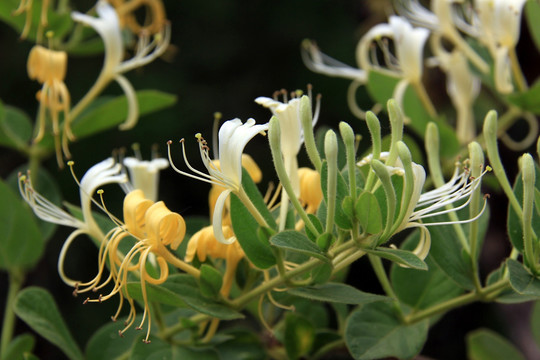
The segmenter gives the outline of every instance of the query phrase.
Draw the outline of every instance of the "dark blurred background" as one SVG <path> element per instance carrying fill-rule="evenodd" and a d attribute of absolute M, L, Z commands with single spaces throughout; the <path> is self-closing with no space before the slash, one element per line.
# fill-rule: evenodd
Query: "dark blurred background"
<path fill-rule="evenodd" d="M 350 65 L 355 65 L 355 47 L 361 35 L 391 12 L 389 1 L 333 0 L 262 1 L 232 0 L 210 1 L 186 1 L 164 0 L 167 15 L 172 24 L 171 49 L 177 50 L 175 56 L 167 61 L 160 59 L 145 67 L 126 74 L 136 89 L 158 89 L 178 96 L 175 106 L 141 118 L 135 129 L 124 132 L 115 129 L 72 143 L 70 147 L 79 177 L 92 165 L 110 156 L 114 149 L 131 147 L 132 143 L 139 143 L 144 157 L 149 159 L 151 146 L 157 144 L 161 153 L 166 155 L 166 142 L 170 139 L 174 141 L 173 153 L 179 164 L 183 163 L 177 139 L 186 138 L 188 155 L 194 166 L 201 167 L 194 133 L 201 132 L 209 141 L 212 133 L 213 112 L 220 111 L 225 120 L 237 117 L 243 120 L 253 117 L 260 123 L 268 121 L 271 113 L 253 102 L 257 96 L 271 96 L 276 89 L 305 89 L 308 83 L 313 84 L 314 92 L 323 94 L 320 124 L 336 128 L 339 121 L 348 121 L 358 133 L 367 134 L 365 125 L 351 115 L 346 102 L 346 95 L 349 82 L 312 73 L 303 65 L 300 54 L 300 42 L 306 38 L 313 39 L 325 53 Z M 28 276 L 27 285 L 43 286 L 51 291 L 76 339 L 82 347 L 96 329 L 108 322 L 117 305 L 116 301 L 81 306 L 82 300 L 71 297 L 72 290 L 61 282 L 55 269 L 60 248 L 69 231 L 60 228 L 47 245 L 46 256 Z M 467 332 L 480 326 L 490 327 L 517 342 L 522 348 L 528 347 L 518 340 L 524 335 L 511 331 L 499 306 L 477 304 L 449 313 L 433 329 L 422 354 L 439 359 L 459 359 L 465 357 L 464 337 Z M 19 40 L 19 34 L 4 24 L 0 24 L 0 96 L 3 103 L 20 107 L 34 119 L 37 109 L 35 94 L 41 85 L 28 79 L 26 73 L 26 59 L 32 44 Z M 170 209 L 186 216 L 208 216 L 207 184 L 181 176 L 169 169 L 162 172 L 160 194 Z M 70 57 L 66 82 L 75 103 L 93 83 L 101 68 L 102 55 L 84 58 Z M 81 241 L 73 249 L 68 270 L 69 274 L 88 276 L 88 269 L 94 269 L 96 249 L 90 242 Z M 78 189 L 67 169 L 58 170 L 55 159 L 51 157 L 44 165 L 59 181 L 65 201 L 78 204 Z M 247 150 L 263 168 L 265 175 L 263 183 L 273 180 L 271 158 L 264 138 L 260 137 L 248 145 Z M 352 268 L 350 282 L 365 291 L 378 290 L 366 262 Z M 0 175 L 4 178 L 24 163 L 24 158 L 9 149 L 0 148 Z M 61 359 L 64 355 L 42 339 L 34 352 L 43 359 Z M 118 188 L 106 192 L 107 203 L 113 211 L 119 210 L 123 194 Z M 93 0 L 72 1 L 74 9 L 84 12 L 94 5 Z M 4 308 L 7 275 L 0 274 L 0 307 Z M 104 93 L 114 95 L 121 94 L 120 88 L 112 83 Z M 23 323 L 18 322 L 17 333 L 29 330 Z M 365 149 L 370 145 L 365 136 L 361 148 Z M 388 131 L 387 122 L 382 122 L 383 130 Z M 523 315 L 523 323 L 529 318 Z"/>

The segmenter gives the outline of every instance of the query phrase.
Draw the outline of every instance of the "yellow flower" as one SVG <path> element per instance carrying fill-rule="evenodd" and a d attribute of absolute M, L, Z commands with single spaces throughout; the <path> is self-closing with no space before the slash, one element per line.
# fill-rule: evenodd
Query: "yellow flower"
<path fill-rule="evenodd" d="M 37 93 L 37 98 L 40 102 L 39 113 L 39 129 L 34 141 L 39 142 L 43 137 L 45 133 L 46 113 L 47 108 L 52 122 L 53 132 L 55 139 L 56 155 L 59 166 L 63 165 L 61 150 L 67 158 L 71 157 L 68 147 L 68 140 L 74 140 L 74 136 L 70 127 L 70 94 L 64 82 L 67 68 L 67 54 L 63 51 L 56 51 L 45 48 L 40 45 L 36 45 L 31 50 L 28 58 L 27 67 L 28 75 L 30 79 L 36 80 L 43 85 L 42 89 Z M 60 143 L 59 112 L 63 112 L 64 117 L 61 144 Z"/>
<path fill-rule="evenodd" d="M 226 297 L 229 293 L 235 276 L 236 269 L 239 262 L 245 255 L 243 250 L 238 242 L 234 242 L 230 244 L 225 244 L 218 241 L 214 235 L 213 226 L 207 226 L 196 233 L 192 236 L 188 244 L 185 259 L 186 262 L 192 262 L 196 254 L 199 261 L 204 262 L 208 256 L 217 259 L 225 259 L 227 263 L 226 271 L 224 276 L 221 290 L 221 294 Z M 235 236 L 230 226 L 223 226 L 223 233 L 228 238 Z"/>
<path fill-rule="evenodd" d="M 161 0 L 108 0 L 111 5 L 113 5 L 118 15 L 121 27 L 128 27 L 134 34 L 140 34 L 144 32 L 152 34 L 158 33 L 162 30 L 166 23 L 165 9 Z M 150 16 L 146 16 L 144 25 L 140 25 L 136 18 L 135 13 L 137 10 L 144 6 L 145 6 Z"/>
<path fill-rule="evenodd" d="M 157 285 L 164 283 L 169 275 L 168 263 L 172 262 L 177 266 L 179 261 L 167 250 L 166 245 L 175 251 L 181 243 L 185 235 L 186 227 L 184 219 L 180 215 L 169 210 L 162 201 L 155 203 L 145 198 L 143 192 L 137 189 L 126 195 L 124 202 L 124 218 L 125 224 L 121 224 L 107 234 L 107 241 L 103 242 L 99 252 L 99 271 L 95 278 L 86 283 L 78 284 L 74 293 L 76 294 L 91 291 L 97 291 L 112 281 L 115 287 L 106 295 L 101 295 L 96 299 L 87 298 L 85 302 L 100 302 L 108 299 L 117 294 L 120 296 L 120 303 L 113 320 L 117 318 L 121 311 L 124 298 L 130 305 L 130 311 L 124 329 L 120 331 L 121 336 L 132 325 L 135 319 L 136 313 L 133 299 L 127 291 L 128 275 L 131 271 L 137 273 L 140 281 L 144 307 L 143 319 L 137 329 L 141 329 L 147 319 L 147 333 L 144 342 L 149 342 L 151 323 L 151 316 L 146 288 L 146 283 Z M 119 246 L 122 241 L 131 237 L 136 241 L 124 256 L 119 250 Z M 147 261 L 154 262 L 159 269 L 159 277 L 155 278 L 146 271 Z M 107 258 L 110 269 L 110 275 L 105 281 L 101 281 Z"/>
<path fill-rule="evenodd" d="M 298 175 L 300 183 L 300 194 L 299 199 L 302 204 L 306 208 L 306 212 L 310 214 L 315 214 L 323 198 L 323 192 L 322 194 L 320 175 L 317 171 L 306 167 L 301 167 L 303 168 L 298 169 Z"/>

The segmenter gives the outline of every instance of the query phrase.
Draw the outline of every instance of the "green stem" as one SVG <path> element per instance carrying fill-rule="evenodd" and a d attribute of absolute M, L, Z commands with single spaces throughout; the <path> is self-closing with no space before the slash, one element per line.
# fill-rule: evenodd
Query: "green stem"
<path fill-rule="evenodd" d="M 525 78 L 522 71 L 516 54 L 515 47 L 512 47 L 509 51 L 508 53 L 510 60 L 512 72 L 517 85 L 518 89 L 520 92 L 524 92 L 528 90 L 528 86 Z"/>
<path fill-rule="evenodd" d="M 24 279 L 24 274 L 18 270 L 14 270 L 9 273 L 9 286 L 7 296 L 5 309 L 4 314 L 4 318 L 2 327 L 2 331 L 0 343 L 0 358 L 4 358 L 7 349 L 12 339 L 14 330 L 15 322 L 14 304 L 15 298 L 22 286 Z"/>
<path fill-rule="evenodd" d="M 394 291 L 383 266 L 381 258 L 372 254 L 368 254 L 368 258 L 377 277 L 382 287 L 386 294 L 396 300 L 398 299 Z"/>
<path fill-rule="evenodd" d="M 471 292 L 449 300 L 426 309 L 409 315 L 404 318 L 405 324 L 412 324 L 439 314 L 444 313 L 454 308 L 459 307 L 474 302 L 474 301 L 487 299 L 491 295 L 498 292 L 507 287 L 509 283 L 509 279 L 503 279 L 495 283 L 482 289 L 482 292 Z"/>

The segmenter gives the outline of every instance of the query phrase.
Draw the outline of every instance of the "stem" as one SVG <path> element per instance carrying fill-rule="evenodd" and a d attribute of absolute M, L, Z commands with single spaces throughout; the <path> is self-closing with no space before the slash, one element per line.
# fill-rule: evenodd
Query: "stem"
<path fill-rule="evenodd" d="M 421 101 L 421 102 L 431 118 L 434 119 L 438 118 L 437 112 L 430 98 L 425 89 L 425 88 L 421 82 L 413 83 L 411 83 L 417 95 Z"/>
<path fill-rule="evenodd" d="M 516 54 L 515 47 L 511 47 L 513 48 L 510 48 L 508 53 L 510 60 L 512 72 L 514 76 L 514 79 L 520 92 L 524 92 L 528 90 L 528 86 L 525 78 L 522 71 Z"/>
<path fill-rule="evenodd" d="M 172 254 L 167 250 L 166 250 L 159 253 L 167 262 L 185 272 L 191 275 L 197 279 L 200 277 L 200 270 L 190 265 L 179 259 Z"/>
<path fill-rule="evenodd" d="M 0 358 L 4 358 L 8 346 L 12 339 L 14 330 L 15 322 L 15 314 L 13 309 L 14 305 L 15 298 L 22 286 L 24 279 L 24 274 L 18 270 L 14 270 L 9 273 L 9 286 L 7 296 L 5 309 L 4 314 L 4 318 L 2 327 L 2 331 L 0 343 Z"/>
<path fill-rule="evenodd" d="M 471 292 L 433 306 L 427 309 L 405 316 L 404 320 L 406 324 L 412 324 L 438 314 L 444 313 L 451 309 L 471 303 L 477 300 L 487 299 L 491 295 L 505 288 L 509 283 L 509 279 L 503 279 L 495 283 L 482 289 L 481 292 Z"/>
<path fill-rule="evenodd" d="M 368 258 L 377 277 L 383 289 L 387 295 L 398 301 L 398 299 L 394 291 L 383 266 L 381 258 L 377 256 L 371 255 L 373 254 L 368 254 Z"/>

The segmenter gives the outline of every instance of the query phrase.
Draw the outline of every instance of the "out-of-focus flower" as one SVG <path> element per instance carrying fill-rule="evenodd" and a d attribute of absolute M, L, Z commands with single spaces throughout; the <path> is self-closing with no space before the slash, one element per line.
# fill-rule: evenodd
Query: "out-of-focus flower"
<path fill-rule="evenodd" d="M 114 7 L 118 15 L 121 27 L 128 27 L 133 33 L 138 34 L 146 32 L 153 34 L 159 33 L 162 30 L 166 23 L 165 9 L 161 0 L 108 0 Z M 141 25 L 137 20 L 135 13 L 137 10 L 144 6 L 150 15 L 145 17 L 145 23 Z"/>
<path fill-rule="evenodd" d="M 413 28 L 405 18 L 396 16 L 390 16 L 388 24 L 379 24 L 375 26 L 362 37 L 358 45 L 357 52 L 357 59 L 361 69 L 368 71 L 374 70 L 393 77 L 402 79 L 395 87 L 393 96 L 396 100 L 398 104 L 401 104 L 407 85 L 421 86 L 421 80 L 423 72 L 423 52 L 425 43 L 429 35 L 429 30 L 424 28 Z M 375 57 L 372 46 L 374 41 L 380 45 L 384 60 L 384 64 L 381 64 Z M 394 46 L 394 54 L 392 54 L 388 44 L 382 41 L 383 38 L 389 38 L 393 40 Z"/>
<path fill-rule="evenodd" d="M 514 89 L 512 78 L 512 62 L 511 57 L 514 52 L 520 36 L 520 24 L 521 16 L 526 0 L 475 0 L 475 8 L 478 18 L 478 26 L 480 30 L 478 40 L 487 46 L 494 60 L 494 74 L 495 86 L 498 91 L 502 93 L 511 93 Z"/>
<path fill-rule="evenodd" d="M 59 166 L 63 166 L 62 151 L 66 157 L 71 158 L 68 146 L 68 140 L 74 140 L 74 136 L 70 127 L 70 94 L 64 82 L 67 69 L 67 54 L 63 51 L 56 51 L 48 49 L 40 45 L 35 45 L 30 52 L 27 64 L 27 70 L 29 78 L 37 81 L 43 85 L 41 90 L 35 95 L 39 101 L 38 131 L 33 141 L 38 142 L 43 138 L 45 133 L 47 113 L 51 120 L 53 133 L 55 140 L 55 144 L 57 161 Z M 63 121 L 62 138 L 60 141 L 60 131 L 59 118 L 60 112 L 63 112 Z"/>
<path fill-rule="evenodd" d="M 136 68 L 146 65 L 164 53 L 170 41 L 170 24 L 165 24 L 153 37 L 151 42 L 148 34 L 144 32 L 140 35 L 136 53 L 131 59 L 122 61 L 125 52 L 118 15 L 112 6 L 103 0 L 99 0 L 96 5 L 96 10 L 98 18 L 77 12 L 72 12 L 72 19 L 92 27 L 101 37 L 104 43 L 105 49 L 104 65 L 98 78 L 92 87 L 72 111 L 72 116 L 76 116 L 113 80 L 119 84 L 125 93 L 128 103 L 128 113 L 126 121 L 120 125 L 120 129 L 125 130 L 130 129 L 135 126 L 138 118 L 138 105 L 134 88 L 128 80 L 122 74 Z"/>
<path fill-rule="evenodd" d="M 228 239 L 223 235 L 222 226 L 223 212 L 225 207 L 225 203 L 228 197 L 231 192 L 237 195 L 241 198 L 245 197 L 243 191 L 241 182 L 242 178 L 242 155 L 244 148 L 251 139 L 256 135 L 260 133 L 264 134 L 268 127 L 267 123 L 256 125 L 254 119 L 249 119 L 244 123 L 239 119 L 233 119 L 222 124 L 219 131 L 219 160 L 219 168 L 215 165 L 214 160 L 210 159 L 207 143 L 200 133 L 195 135 L 199 143 L 200 154 L 203 162 L 209 174 L 194 169 L 190 164 L 184 152 L 184 159 L 188 167 L 194 174 L 182 171 L 175 166 L 172 160 L 170 149 L 171 140 L 168 142 L 169 146 L 169 158 L 172 168 L 179 173 L 196 179 L 223 187 L 224 189 L 216 200 L 213 217 L 214 234 L 218 240 L 223 243 L 231 243 L 237 240 L 233 237 Z M 184 141 L 182 140 L 182 146 L 184 146 Z"/>
<path fill-rule="evenodd" d="M 239 262 L 245 255 L 243 250 L 238 242 L 234 242 L 230 244 L 225 244 L 218 241 L 214 235 L 214 231 L 212 226 L 207 226 L 202 229 L 193 235 L 190 240 L 187 247 L 185 259 L 186 262 L 192 262 L 196 255 L 200 262 L 204 262 L 208 256 L 215 259 L 225 259 L 227 262 L 226 270 L 223 279 L 222 287 L 220 291 L 223 296 L 228 296 L 234 279 L 237 266 Z M 234 236 L 231 226 L 223 226 L 223 234 L 229 238 Z"/>
<path fill-rule="evenodd" d="M 301 167 L 303 168 L 298 169 L 298 175 L 300 182 L 300 194 L 299 199 L 302 204 L 306 209 L 307 214 L 315 214 L 323 198 L 320 175 L 317 171 L 306 167 Z"/>
<path fill-rule="evenodd" d="M 459 141 L 463 144 L 467 144 L 475 138 L 476 134 L 475 122 L 473 110 L 473 104 L 480 91 L 481 83 L 480 79 L 471 72 L 469 66 L 467 59 L 461 52 L 455 50 L 451 52 L 447 52 L 441 47 L 434 47 L 433 49 L 436 56 L 436 60 L 441 69 L 446 72 L 447 80 L 447 92 L 456 110 L 457 117 L 456 122 L 456 134 Z"/>

